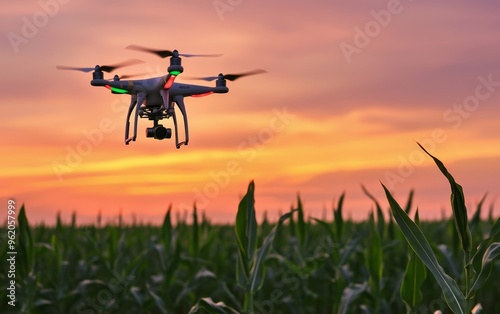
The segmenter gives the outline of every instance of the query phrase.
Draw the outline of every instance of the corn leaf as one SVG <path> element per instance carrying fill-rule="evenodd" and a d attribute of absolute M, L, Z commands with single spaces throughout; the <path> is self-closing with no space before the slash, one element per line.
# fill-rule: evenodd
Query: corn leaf
<path fill-rule="evenodd" d="M 469 227 L 471 231 L 471 234 L 475 234 L 475 230 L 480 231 L 479 228 L 479 227 L 481 220 L 481 216 L 483 204 L 486 199 L 487 195 L 487 192 L 482 198 L 478 204 L 475 212 L 470 220 Z"/>
<path fill-rule="evenodd" d="M 332 240 L 336 239 L 335 238 L 334 233 L 330 225 L 330 224 L 323 220 L 322 220 L 312 217 L 311 219 L 315 221 L 317 224 L 322 226 L 329 235 Z"/>
<path fill-rule="evenodd" d="M 361 184 L 361 187 L 366 196 L 367 196 L 375 203 L 377 214 L 377 222 L 378 230 L 380 237 L 383 237 L 385 226 L 384 216 L 381 207 L 378 202 L 376 198 Z"/>
<path fill-rule="evenodd" d="M 198 301 L 196 305 L 195 305 L 190 309 L 189 314 L 196 313 L 222 314 L 238 314 L 239 312 L 228 306 L 222 302 L 215 302 L 210 298 L 203 298 Z"/>
<path fill-rule="evenodd" d="M 31 233 L 31 229 L 26 215 L 25 207 L 23 203 L 19 212 L 17 220 L 18 224 L 18 231 L 19 235 L 17 237 L 19 245 L 18 253 L 19 263 L 20 277 L 23 278 L 27 277 L 29 273 L 34 267 L 34 256 L 35 252 Z"/>
<path fill-rule="evenodd" d="M 240 202 L 238 208 L 235 226 L 235 231 L 238 244 L 238 250 L 240 258 L 239 269 L 240 274 L 236 277 L 241 280 L 241 274 L 244 278 L 248 278 L 250 269 L 249 263 L 253 257 L 256 245 L 257 227 L 254 204 L 254 183 L 253 181 L 249 184 L 247 192 Z"/>
<path fill-rule="evenodd" d="M 297 222 L 298 234 L 301 247 L 305 244 L 306 230 L 306 225 L 304 217 L 303 207 L 301 202 L 300 195 L 297 195 L 297 206 L 298 218 Z"/>
<path fill-rule="evenodd" d="M 168 313 L 166 309 L 164 301 L 154 292 L 151 288 L 147 287 L 148 294 L 151 296 L 154 301 L 155 304 L 160 313 L 165 314 L 167 314 Z"/>
<path fill-rule="evenodd" d="M 405 210 L 405 211 L 409 216 L 413 202 L 414 190 L 411 190 L 409 194 L 408 200 L 404 210 Z"/>
<path fill-rule="evenodd" d="M 281 226 L 285 220 L 292 216 L 294 211 L 292 211 L 281 216 L 278 222 L 264 240 L 262 245 L 257 252 L 252 268 L 250 272 L 250 277 L 248 289 L 249 293 L 254 293 L 261 287 L 265 273 L 264 261 L 265 261 L 268 255 L 274 241 L 276 232 Z"/>
<path fill-rule="evenodd" d="M 382 276 L 383 268 L 382 253 L 382 249 L 381 240 L 379 235 L 378 230 L 375 225 L 374 216 L 373 212 L 370 212 L 368 223 L 370 231 L 370 236 L 366 240 L 364 252 L 364 259 L 366 267 L 368 270 L 370 275 L 369 282 L 374 292 L 380 290 L 380 283 Z"/>
<path fill-rule="evenodd" d="M 193 213 L 192 229 L 192 233 L 191 250 L 194 257 L 198 256 L 199 246 L 199 225 L 196 204 L 194 204 Z"/>
<path fill-rule="evenodd" d="M 481 268 L 480 272 L 468 294 L 467 298 L 473 298 L 476 291 L 482 287 L 489 277 L 491 273 L 493 267 L 493 263 L 496 258 L 500 255 L 500 242 L 495 242 L 490 245 L 486 250 L 483 256 Z"/>
<path fill-rule="evenodd" d="M 336 209 L 334 209 L 334 220 L 336 228 L 337 236 L 337 240 L 341 242 L 342 237 L 343 225 L 344 224 L 343 219 L 342 211 L 344 198 L 345 196 L 345 191 L 340 197 L 338 201 Z"/>
<path fill-rule="evenodd" d="M 171 213 L 172 205 L 169 205 L 166 215 L 165 215 L 161 230 L 161 238 L 165 246 L 167 252 L 170 252 L 171 243 L 172 239 L 172 232 Z"/>
<path fill-rule="evenodd" d="M 351 284 L 343 290 L 342 296 L 341 298 L 341 302 L 338 313 L 341 314 L 352 313 L 354 312 L 350 307 L 353 302 L 365 291 L 367 291 L 368 287 L 367 283 L 362 283 L 364 284 Z"/>
<path fill-rule="evenodd" d="M 403 234 L 415 253 L 431 272 L 441 288 L 446 301 L 451 310 L 455 313 L 463 314 L 467 313 L 466 301 L 464 296 L 458 287 L 457 283 L 448 275 L 445 272 L 439 264 L 435 255 L 430 245 L 419 227 L 413 222 L 396 201 L 386 187 L 382 184 L 394 217 Z"/>
<path fill-rule="evenodd" d="M 438 159 L 425 150 L 419 143 L 417 143 L 434 161 L 440 170 L 443 174 L 448 179 L 451 189 L 451 205 L 452 207 L 455 225 L 463 250 L 470 253 L 472 245 L 471 234 L 468 224 L 467 209 L 466 210 L 465 200 L 462 187 L 455 181 L 453 177 L 448 171 L 442 162 Z"/>
<path fill-rule="evenodd" d="M 410 255 L 408 263 L 405 272 L 400 290 L 400 295 L 404 302 L 408 304 L 412 309 L 421 302 L 423 297 L 420 288 L 424 281 L 427 275 L 426 268 L 422 261 L 416 256 L 414 251 L 410 251 Z M 415 214 L 415 222 L 417 225 L 419 224 L 418 209 Z"/>

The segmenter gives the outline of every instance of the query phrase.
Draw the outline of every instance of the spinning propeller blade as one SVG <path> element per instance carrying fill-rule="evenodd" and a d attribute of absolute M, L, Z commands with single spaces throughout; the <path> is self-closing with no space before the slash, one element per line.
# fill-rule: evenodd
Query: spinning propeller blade
<path fill-rule="evenodd" d="M 150 73 L 136 73 L 138 74 L 123 75 L 118 77 L 121 79 L 133 78 L 134 77 L 143 76 L 148 74 Z"/>
<path fill-rule="evenodd" d="M 143 72 L 145 73 L 140 73 L 125 75 L 114 75 L 119 77 L 117 78 L 121 79 L 119 80 L 125 79 L 141 76 L 147 75 L 150 73 L 147 73 Z M 106 79 L 108 80 L 112 80 L 115 78 L 108 78 L 110 79 Z"/>
<path fill-rule="evenodd" d="M 222 78 L 226 80 L 233 81 L 237 79 L 242 77 L 247 76 L 258 74 L 267 73 L 267 71 L 262 69 L 259 69 L 255 70 L 242 73 L 236 74 L 227 74 L 222 76 Z M 189 79 L 200 80 L 211 81 L 215 80 L 219 78 L 219 76 L 199 77 L 194 77 L 184 76 L 184 79 Z"/>
<path fill-rule="evenodd" d="M 82 67 L 76 67 L 66 66 L 56 65 L 56 68 L 60 70 L 75 70 L 85 72 L 90 72 L 94 70 L 94 67 L 90 67 L 86 68 Z"/>
<path fill-rule="evenodd" d="M 179 54 L 179 55 L 187 58 L 194 57 L 219 57 L 223 55 L 224 54 Z"/>
<path fill-rule="evenodd" d="M 170 57 L 174 55 L 174 51 L 168 50 L 158 50 L 144 47 L 136 45 L 130 45 L 125 48 L 128 49 L 146 52 L 155 54 L 160 57 L 163 58 Z M 180 53 L 177 55 L 188 58 L 191 57 L 218 57 L 223 55 L 221 54 L 182 54 Z"/>
<path fill-rule="evenodd" d="M 128 60 L 117 64 L 111 65 L 106 65 L 100 66 L 101 71 L 106 72 L 111 72 L 116 69 L 123 67 L 132 65 L 145 62 L 137 59 L 130 59 Z M 77 67 L 65 66 L 57 65 L 56 68 L 60 70 L 75 70 L 85 72 L 89 72 L 93 71 L 96 67 Z"/>

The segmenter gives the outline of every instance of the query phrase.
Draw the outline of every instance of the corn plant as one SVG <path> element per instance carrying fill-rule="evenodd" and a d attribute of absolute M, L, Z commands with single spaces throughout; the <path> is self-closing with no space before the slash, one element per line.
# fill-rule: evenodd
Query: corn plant
<path fill-rule="evenodd" d="M 455 280 L 447 274 L 438 261 L 427 239 L 417 223 L 411 220 L 407 214 L 396 201 L 386 187 L 382 185 L 395 219 L 409 244 L 420 260 L 432 274 L 439 285 L 450 309 L 455 313 L 465 314 L 471 312 L 475 294 L 486 282 L 490 274 L 494 261 L 500 254 L 500 242 L 491 242 L 499 230 L 500 219 L 495 223 L 489 237 L 481 242 L 477 248 L 475 254 L 471 256 L 472 246 L 472 239 L 467 216 L 467 210 L 462 186 L 457 183 L 441 161 L 425 150 L 422 146 L 418 144 L 434 161 L 442 173 L 447 179 L 451 188 L 451 205 L 453 213 L 453 219 L 462 252 L 463 260 L 462 264 L 463 270 L 461 278 L 464 282 L 464 288 L 461 289 Z M 422 279 L 423 273 L 420 266 L 411 256 L 407 270 L 408 280 L 418 282 Z M 401 294 L 406 296 L 410 295 L 408 304 L 414 306 L 419 298 L 419 284 L 404 284 Z M 481 267 L 477 276 L 474 267 L 474 261 L 479 258 L 483 250 Z M 480 306 L 476 305 L 474 309 L 479 312 Z"/>

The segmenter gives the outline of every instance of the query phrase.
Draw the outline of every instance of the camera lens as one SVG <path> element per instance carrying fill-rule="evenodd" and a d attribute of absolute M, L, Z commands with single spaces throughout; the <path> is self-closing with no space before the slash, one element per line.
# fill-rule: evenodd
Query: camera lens
<path fill-rule="evenodd" d="M 155 127 L 146 128 L 146 137 L 150 138 L 151 137 L 160 140 L 167 138 L 171 138 L 172 132 L 172 130 L 161 125 L 159 125 Z"/>
<path fill-rule="evenodd" d="M 154 138 L 157 139 L 164 139 L 167 135 L 167 129 L 161 125 L 159 125 L 155 128 L 154 133 Z"/>

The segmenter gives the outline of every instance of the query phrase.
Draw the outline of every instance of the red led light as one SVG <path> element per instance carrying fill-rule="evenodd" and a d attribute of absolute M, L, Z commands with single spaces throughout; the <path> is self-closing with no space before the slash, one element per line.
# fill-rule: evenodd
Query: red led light
<path fill-rule="evenodd" d="M 175 75 L 171 75 L 167 81 L 164 86 L 164 89 L 169 89 L 172 85 L 174 81 L 176 76 Z"/>
<path fill-rule="evenodd" d="M 213 93 L 211 90 L 210 92 L 199 94 L 192 95 L 192 97 L 202 97 L 207 96 L 213 94 Z"/>

